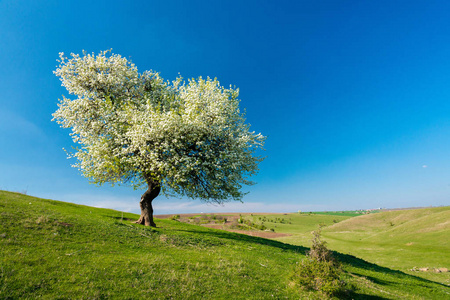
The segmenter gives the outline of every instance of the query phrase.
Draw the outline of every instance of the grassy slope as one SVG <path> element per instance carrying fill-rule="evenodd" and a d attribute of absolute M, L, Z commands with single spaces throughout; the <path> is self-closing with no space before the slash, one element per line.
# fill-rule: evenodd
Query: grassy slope
<path fill-rule="evenodd" d="M 351 218 L 324 228 L 323 236 L 331 249 L 360 257 L 373 263 L 446 284 L 450 284 L 450 273 L 420 272 L 409 271 L 414 267 L 421 268 L 438 268 L 445 267 L 450 269 L 450 207 L 431 208 L 383 212 Z M 293 231 L 294 235 L 290 237 L 277 239 L 281 241 L 304 246 L 309 246 L 307 239 L 310 235 L 305 228 L 309 230 L 309 226 L 302 226 Z"/>
<path fill-rule="evenodd" d="M 190 225 L 168 220 L 157 220 L 158 228 L 154 229 L 132 224 L 127 220 L 121 221 L 121 212 L 35 198 L 14 193 L 0 191 L 0 298 L 34 298 L 41 297 L 45 299 L 66 298 L 131 298 L 147 297 L 154 299 L 273 299 L 321 298 L 319 294 L 298 292 L 289 287 L 289 276 L 298 260 L 303 258 L 305 248 L 274 241 Z M 345 262 L 344 268 L 348 271 L 347 278 L 357 288 L 349 297 L 356 299 L 384 298 L 391 299 L 442 299 L 450 295 L 448 287 L 399 272 L 377 266 L 347 255 L 339 255 Z M 125 218 L 136 219 L 136 215 L 124 214 Z"/>
<path fill-rule="evenodd" d="M 295 213 L 282 216 L 278 215 L 266 215 L 266 222 L 263 223 L 269 228 L 273 228 L 277 232 L 290 234 L 290 236 L 277 239 L 287 243 L 309 247 L 311 246 L 311 239 L 312 237 L 311 232 L 318 229 L 318 225 L 321 224 L 327 226 L 331 226 L 337 222 L 341 222 L 352 217 L 354 215 L 339 215 L 307 213 Z M 287 223 L 274 222 L 276 219 L 281 217 L 287 221 Z M 259 223 L 261 216 L 254 216 L 252 221 Z"/>
<path fill-rule="evenodd" d="M 335 225 L 325 230 L 324 235 L 329 238 L 329 242 L 335 249 L 361 257 L 367 257 L 372 262 L 407 272 L 414 267 L 423 268 L 423 267 L 436 268 L 446 267 L 450 269 L 450 207 L 432 208 L 401 211 L 393 211 L 359 217 Z M 445 283 L 450 285 L 450 273 L 419 272 L 420 276 Z M 354 244 L 354 251 L 349 249 L 346 243 Z M 347 242 L 342 243 L 343 239 Z"/>

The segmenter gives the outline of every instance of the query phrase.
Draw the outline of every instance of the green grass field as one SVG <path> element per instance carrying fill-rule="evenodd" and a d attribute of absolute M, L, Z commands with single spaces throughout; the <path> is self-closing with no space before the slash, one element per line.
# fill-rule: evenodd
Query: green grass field
<path fill-rule="evenodd" d="M 356 256 L 373 263 L 424 278 L 450 285 L 450 272 L 437 273 L 434 269 L 445 268 L 450 269 L 450 207 L 430 208 L 381 212 L 344 219 L 338 219 L 338 223 L 331 222 L 336 216 L 293 214 L 287 215 L 296 223 L 295 227 L 290 226 L 278 225 L 278 231 L 292 234 L 291 236 L 276 239 L 283 242 L 310 247 L 311 230 L 320 223 L 327 225 L 323 230 L 323 239 L 327 241 L 330 248 L 339 252 Z M 414 268 L 429 268 L 427 272 L 410 271 Z"/>
<path fill-rule="evenodd" d="M 158 229 L 132 224 L 131 220 L 137 219 L 138 215 L 123 213 L 116 211 L 36 198 L 0 190 L 0 299 L 71 299 L 134 299 L 144 297 L 152 299 L 324 299 L 322 294 L 292 288 L 289 279 L 298 261 L 304 258 L 305 247 L 183 223 L 172 220 L 156 220 Z M 450 295 L 450 290 L 448 286 L 372 263 L 347 254 L 337 254 L 343 265 L 346 280 L 352 289 L 343 297 L 354 299 L 447 299 Z M 292 220 L 292 224 L 277 224 L 277 229 L 282 230 L 294 225 Z M 315 229 L 312 219 L 307 219 L 309 224 L 303 228 Z"/>

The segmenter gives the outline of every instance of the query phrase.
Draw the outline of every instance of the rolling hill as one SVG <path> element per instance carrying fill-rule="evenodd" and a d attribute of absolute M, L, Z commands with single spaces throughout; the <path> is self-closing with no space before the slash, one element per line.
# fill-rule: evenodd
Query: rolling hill
<path fill-rule="evenodd" d="M 358 216 L 346 219 L 334 224 L 329 223 L 323 229 L 323 238 L 327 241 L 330 248 L 339 252 L 356 256 L 376 264 L 449 285 L 450 281 L 450 272 L 438 272 L 450 268 L 450 207 L 441 207 L 388 211 Z M 297 230 L 290 230 L 292 236 L 276 240 L 304 246 L 309 246 L 307 239 L 310 237 L 310 233 L 297 227 Z"/>
<path fill-rule="evenodd" d="M 291 299 L 307 298 L 322 299 L 322 294 L 291 288 L 290 277 L 297 263 L 304 258 L 306 248 L 276 241 L 182 223 L 172 220 L 156 220 L 158 228 L 150 228 L 131 223 L 138 215 L 38 198 L 0 190 L 0 299 L 33 299 L 78 298 L 101 299 L 107 298 L 132 299 L 146 297 L 153 299 Z M 443 299 L 450 296 L 450 290 L 448 286 L 374 264 L 350 255 L 337 253 L 345 272 L 345 279 L 351 288 L 343 298 L 362 299 Z"/>

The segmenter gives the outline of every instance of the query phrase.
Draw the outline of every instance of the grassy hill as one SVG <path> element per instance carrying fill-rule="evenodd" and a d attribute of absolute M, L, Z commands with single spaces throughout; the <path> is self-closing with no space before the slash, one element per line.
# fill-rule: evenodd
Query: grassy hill
<path fill-rule="evenodd" d="M 154 299 L 274 299 L 324 298 L 319 293 L 293 289 L 290 284 L 290 277 L 297 262 L 304 258 L 306 248 L 276 241 L 196 226 L 171 220 L 156 220 L 158 228 L 149 228 L 133 224 L 130 220 L 137 219 L 137 215 L 114 211 L 31 197 L 15 193 L 0 191 L 0 299 L 33 299 L 84 298 L 97 299 L 108 298 L 131 299 L 143 297 Z M 450 290 L 447 286 L 373 264 L 349 255 L 337 254 L 344 265 L 345 279 L 353 289 L 345 297 L 356 299 L 444 299 L 450 297 Z"/>
<path fill-rule="evenodd" d="M 323 230 L 323 236 L 331 249 L 359 257 L 376 264 L 449 285 L 450 281 L 450 272 L 437 273 L 436 269 L 445 268 L 450 269 L 450 207 L 436 207 L 431 208 L 391 211 L 370 214 L 346 219 L 334 224 L 328 222 Z M 310 226 L 299 226 L 295 230 L 291 230 L 292 236 L 278 240 L 304 246 L 309 246 Z M 410 271 L 414 268 L 419 269 L 428 269 L 428 271 Z M 313 216 L 309 216 L 311 224 Z"/>
<path fill-rule="evenodd" d="M 450 207 L 439 207 L 435 208 L 383 212 L 350 219 L 325 229 L 324 234 L 334 249 L 362 257 L 370 257 L 370 261 L 385 266 L 398 269 L 407 272 L 413 268 L 429 268 L 428 272 L 421 272 L 416 275 L 450 284 L 450 272 L 437 273 L 433 270 L 445 267 L 450 269 Z M 352 244 L 355 250 L 349 249 L 349 244 Z M 342 243 L 343 239 L 347 242 Z"/>

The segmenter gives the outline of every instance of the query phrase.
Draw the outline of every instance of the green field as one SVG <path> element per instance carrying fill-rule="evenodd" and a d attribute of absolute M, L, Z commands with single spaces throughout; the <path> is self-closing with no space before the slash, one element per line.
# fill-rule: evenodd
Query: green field
<path fill-rule="evenodd" d="M 324 236 L 329 242 L 330 247 L 338 251 L 363 258 L 371 262 L 450 285 L 450 272 L 436 273 L 434 269 L 445 268 L 450 269 L 450 207 L 437 207 L 424 209 L 393 211 L 385 212 L 353 218 L 327 228 L 324 232 Z M 412 268 L 429 268 L 428 272 L 411 272 Z"/>
<path fill-rule="evenodd" d="M 303 260 L 306 247 L 182 223 L 172 220 L 156 220 L 158 229 L 132 224 L 131 220 L 137 219 L 137 215 L 120 212 L 31 197 L 16 193 L 0 191 L 0 299 L 65 299 L 69 298 L 86 299 L 134 299 L 144 297 L 152 299 L 324 299 L 322 294 L 292 288 L 289 279 L 298 261 Z M 349 255 L 337 253 L 345 272 L 345 279 L 349 284 L 349 292 L 342 298 L 357 299 L 447 299 L 450 295 L 450 290 L 448 286 L 402 272 Z M 313 230 L 317 225 L 312 217 L 304 217 L 300 215 L 297 220 L 292 217 L 291 224 L 274 223 L 279 231 L 292 229 L 302 224 L 304 230 Z M 326 216 L 332 219 L 319 219 L 320 222 L 335 226 L 349 221 L 348 217 Z"/>
<path fill-rule="evenodd" d="M 289 233 L 291 236 L 276 239 L 286 243 L 310 247 L 311 231 L 317 228 L 317 223 L 326 225 L 322 231 L 323 237 L 328 243 L 329 248 L 347 254 L 353 255 L 376 264 L 449 285 L 450 281 L 450 272 L 443 272 L 437 273 L 435 269 L 444 268 L 450 269 L 450 207 L 438 207 L 434 208 L 403 210 L 381 212 L 353 217 L 341 217 L 331 214 L 290 214 L 284 217 L 291 220 L 292 225 L 266 223 L 268 227 L 276 225 L 277 232 Z M 429 268 L 427 272 L 411 271 L 413 268 L 420 269 Z"/>
<path fill-rule="evenodd" d="M 343 216 L 351 216 L 351 217 L 363 215 L 363 214 L 379 212 L 379 210 L 375 210 L 370 212 L 358 210 L 354 210 L 356 211 L 333 211 L 315 212 L 309 212 L 308 214 L 324 215 Z M 301 214 L 305 214 L 307 212 L 305 212 Z"/>

